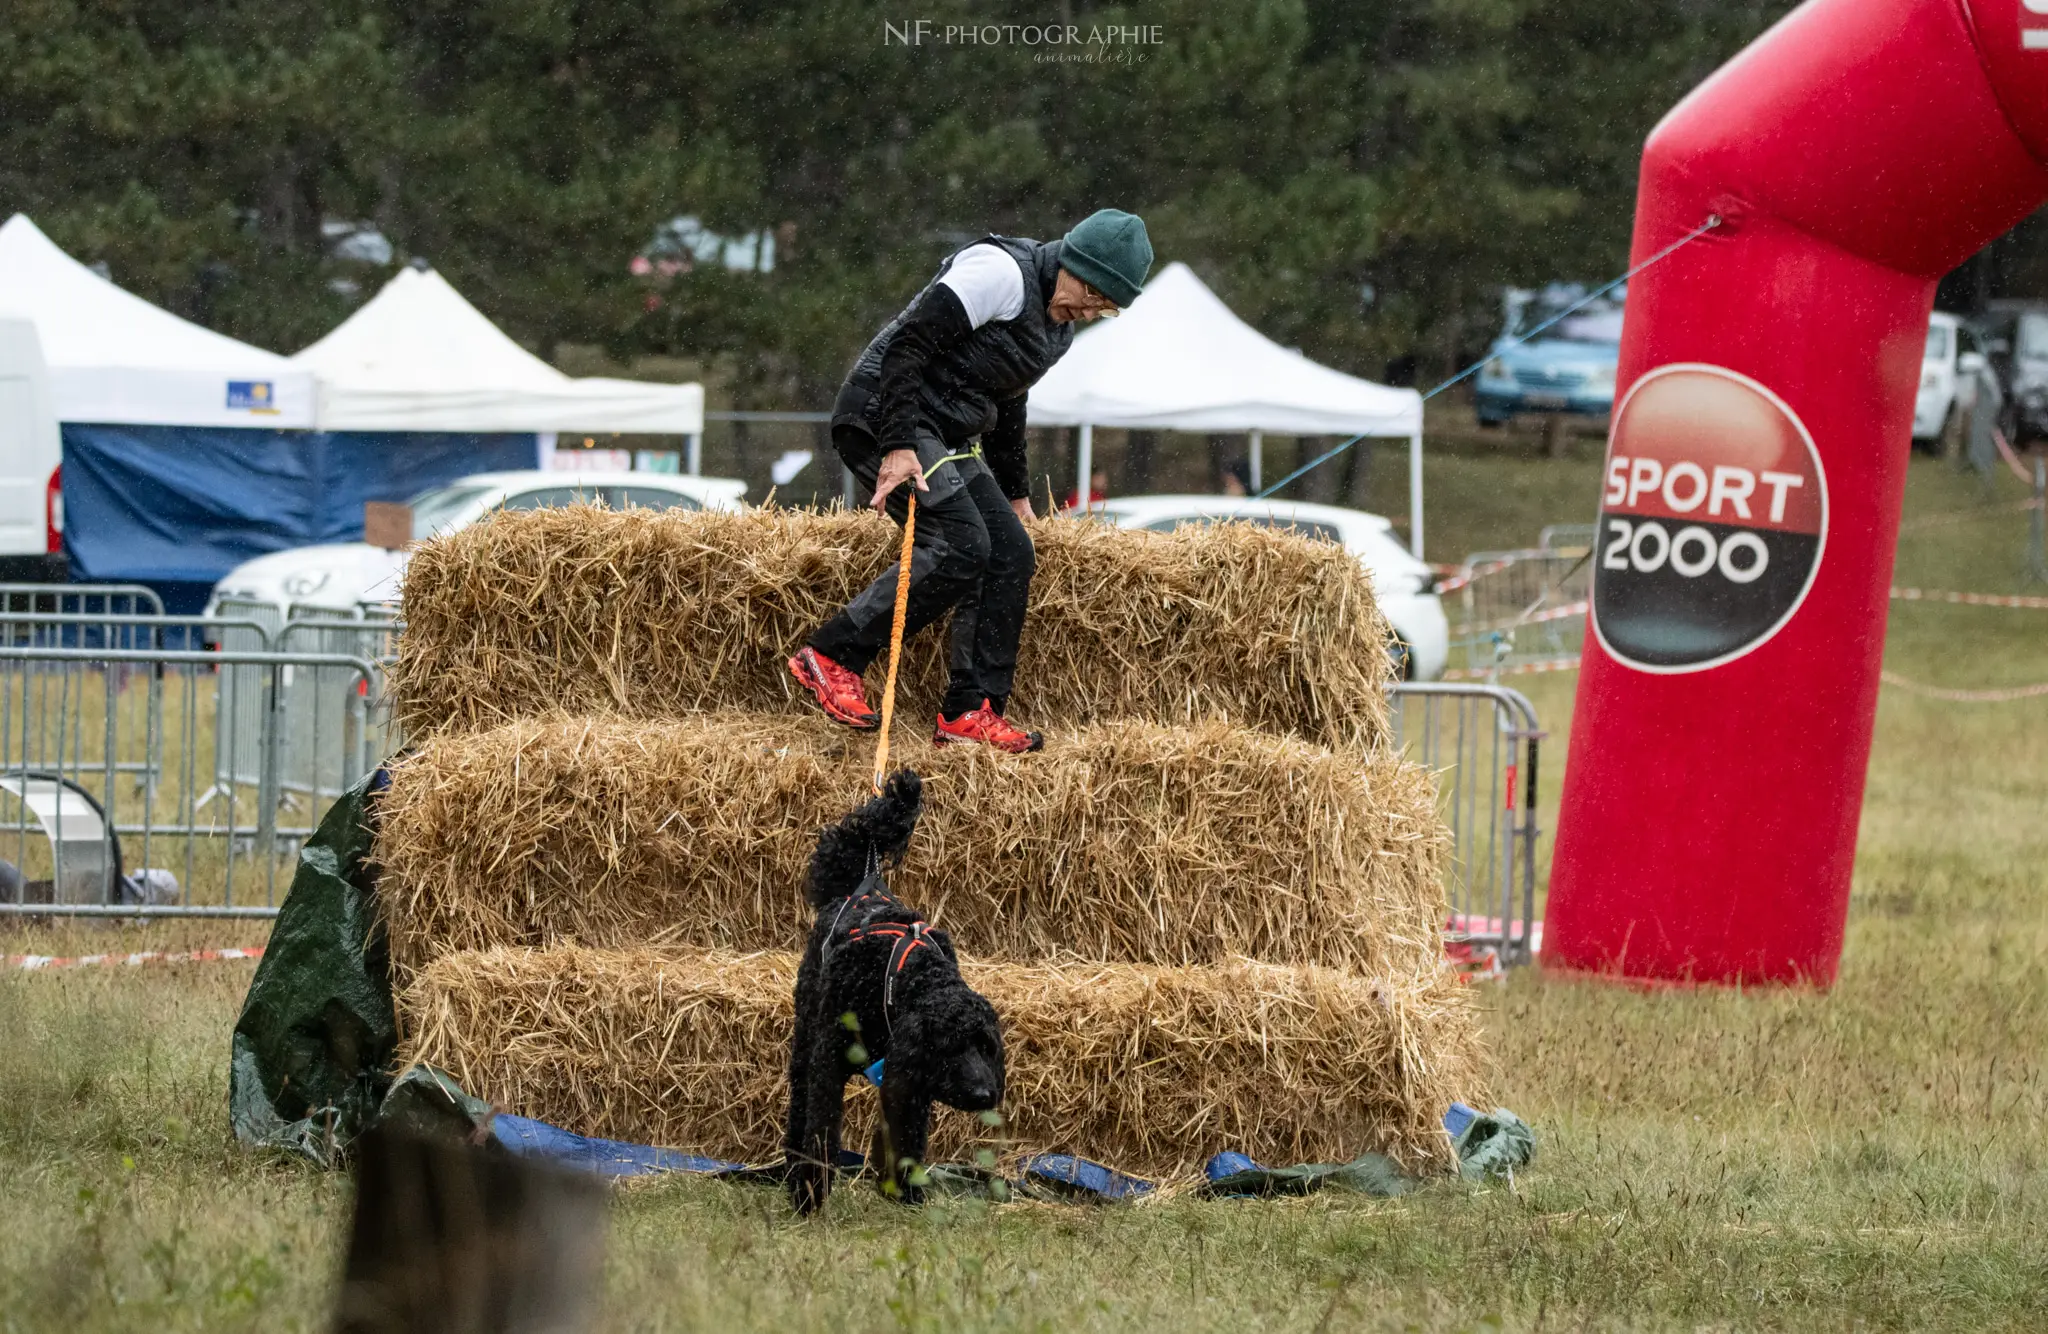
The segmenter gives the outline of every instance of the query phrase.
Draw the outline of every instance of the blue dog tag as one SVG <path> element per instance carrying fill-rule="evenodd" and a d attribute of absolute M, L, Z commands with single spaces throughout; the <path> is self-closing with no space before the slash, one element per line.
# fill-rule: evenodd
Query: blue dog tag
<path fill-rule="evenodd" d="M 880 1088 L 883 1082 L 885 1058 L 876 1060 L 864 1069 L 863 1074 L 873 1086 Z"/>

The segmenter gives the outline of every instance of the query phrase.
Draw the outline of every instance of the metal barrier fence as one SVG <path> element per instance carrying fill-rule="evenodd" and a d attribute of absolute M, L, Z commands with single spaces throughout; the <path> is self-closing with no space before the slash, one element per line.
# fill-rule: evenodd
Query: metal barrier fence
<path fill-rule="evenodd" d="M 336 767 L 337 756 L 321 745 L 321 714 L 348 684 L 341 668 L 317 668 L 288 675 L 283 709 L 287 772 L 309 778 L 314 796 L 329 798 L 339 795 L 354 780 Z M 279 652 L 299 652 L 370 662 L 384 668 L 395 660 L 396 640 L 401 623 L 393 614 L 367 614 L 363 606 L 344 611 L 293 605 L 273 641 Z M 367 711 L 366 720 L 382 755 L 397 750 L 400 739 L 392 729 L 390 710 L 380 705 Z"/>
<path fill-rule="evenodd" d="M 1599 524 L 1594 523 L 1561 523 L 1544 526 L 1539 532 L 1538 547 L 1547 552 L 1577 555 L 1591 548 L 1596 543 Z"/>
<path fill-rule="evenodd" d="M 404 624 L 396 609 L 379 603 L 360 603 L 350 611 L 294 604 L 288 608 L 284 622 L 276 634 L 275 646 L 281 651 L 342 652 L 374 662 L 387 663 L 395 659 L 397 637 Z"/>
<path fill-rule="evenodd" d="M 285 621 L 284 612 L 274 603 L 257 599 L 217 598 L 213 605 L 214 615 L 224 623 L 216 647 L 231 653 L 268 653 L 277 647 L 275 640 Z M 262 718 L 233 716 L 215 732 L 214 782 L 251 782 L 261 773 L 268 743 Z M 245 666 L 228 666 L 222 672 L 233 679 L 232 685 L 223 687 L 239 693 L 259 688 L 260 670 Z"/>
<path fill-rule="evenodd" d="M 0 914 L 130 916 L 268 915 L 275 911 L 279 879 L 330 801 L 394 750 L 378 658 L 389 650 L 395 618 L 336 615 L 320 619 L 211 618 L 0 614 Z M 1396 744 L 1439 776 L 1441 809 L 1454 841 L 1446 893 L 1459 935 L 1508 966 L 1530 959 L 1536 866 L 1536 775 L 1541 731 L 1531 702 L 1505 686 L 1404 682 L 1391 695 Z M 223 645 L 215 651 L 158 648 L 151 638 L 172 630 L 199 634 Z M 95 643 L 80 646 L 64 636 L 82 628 Z M 292 652 L 296 642 L 345 652 Z"/>
<path fill-rule="evenodd" d="M 69 647 L 147 650 L 197 648 L 213 643 L 220 632 L 255 633 L 256 641 L 240 648 L 270 648 L 269 632 L 256 620 L 226 620 L 216 617 L 115 613 L 33 612 L 10 610 L 0 612 L 0 644 L 18 647 Z"/>
<path fill-rule="evenodd" d="M 164 609 L 159 595 L 148 586 L 136 584 L 88 584 L 0 583 L 0 613 L 44 613 L 80 615 L 163 615 Z"/>
<path fill-rule="evenodd" d="M 227 649 L 221 651 L 77 647 L 0 644 L 0 914 L 143 917 L 272 915 L 280 877 L 324 811 L 325 797 L 353 782 L 384 758 L 383 740 L 371 719 L 382 699 L 382 671 L 369 661 L 338 655 Z M 219 772 L 219 736 L 257 737 L 255 769 L 247 775 Z M 285 709 L 303 701 L 311 703 L 309 725 L 288 723 Z M 333 698 L 307 700 L 306 681 L 323 682 Z"/>
<path fill-rule="evenodd" d="M 64 648 L 145 652 L 204 648 L 229 632 L 255 636 L 254 651 L 268 651 L 269 636 L 257 622 L 186 616 L 0 612 L 0 646 L 16 648 Z M 153 729 L 142 755 L 118 759 L 116 771 L 142 774 L 157 782 L 162 772 L 161 733 Z M 146 673 L 149 698 L 144 705 L 150 717 L 161 717 L 163 673 Z M 0 748 L 0 770 L 4 770 L 8 753 Z"/>
<path fill-rule="evenodd" d="M 216 619 L 224 628 L 220 644 L 225 649 L 309 653 L 386 665 L 393 658 L 399 621 L 393 611 L 378 604 L 363 604 L 350 611 L 294 605 L 281 612 L 276 604 L 254 599 L 222 598 L 216 604 Z M 348 786 L 336 757 L 318 743 L 342 680 L 334 668 L 287 672 L 280 683 L 284 757 L 280 767 L 296 790 L 321 799 L 336 796 Z M 262 770 L 270 738 L 256 718 L 244 718 L 217 735 L 215 768 L 218 782 L 253 783 Z M 379 707 L 370 710 L 370 725 L 387 753 L 397 747 L 398 738 L 389 732 L 389 710 Z M 260 668 L 231 668 L 243 678 L 240 688 L 251 689 Z"/>
<path fill-rule="evenodd" d="M 1410 759 L 1439 774 L 1440 811 L 1453 834 L 1453 852 L 1446 885 L 1454 941 L 1491 952 L 1502 967 L 1527 964 L 1535 952 L 1534 904 L 1537 849 L 1537 787 L 1540 729 L 1533 704 L 1519 692 L 1499 685 L 1440 683 L 1401 683 L 1391 691 L 1395 737 Z"/>
<path fill-rule="evenodd" d="M 1467 671 L 1484 671 L 1517 663 L 1574 656 L 1581 652 L 1592 573 L 1589 548 L 1550 548 L 1474 553 L 1466 558 L 1458 573 L 1440 585 L 1451 624 L 1451 668 Z"/>

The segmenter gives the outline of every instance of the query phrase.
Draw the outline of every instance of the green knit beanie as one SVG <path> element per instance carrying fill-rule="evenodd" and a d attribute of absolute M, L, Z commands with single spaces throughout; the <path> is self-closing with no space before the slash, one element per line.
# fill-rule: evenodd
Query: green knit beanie
<path fill-rule="evenodd" d="M 1079 223 L 1066 235 L 1060 264 L 1120 307 L 1128 306 L 1141 292 L 1154 256 L 1143 220 L 1135 215 L 1115 209 L 1101 209 Z"/>

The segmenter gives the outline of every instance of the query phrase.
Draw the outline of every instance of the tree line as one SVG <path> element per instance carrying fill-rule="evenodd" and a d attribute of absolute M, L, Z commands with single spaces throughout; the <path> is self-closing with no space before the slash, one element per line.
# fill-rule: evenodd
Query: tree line
<path fill-rule="evenodd" d="M 729 366 L 743 406 L 820 406 L 867 335 L 917 288 L 947 250 L 987 230 L 1051 238 L 1097 206 L 1122 206 L 1147 217 L 1161 261 L 1183 259 L 1262 332 L 1356 374 L 1430 377 L 1491 334 L 1501 284 L 1609 277 L 1625 264 L 1640 143 L 1666 107 L 1788 8 L 1782 0 L 1163 0 L 1093 7 L 1075 0 L 932 0 L 919 6 L 828 0 L 800 6 L 713 0 L 14 0 L 0 9 L 0 213 L 29 212 L 59 243 L 140 294 L 234 336 L 289 353 L 328 330 L 391 271 L 336 254 L 342 222 L 377 231 L 400 261 L 424 259 L 529 347 L 596 344 L 612 356 L 681 355 Z M 995 41 L 940 40 L 945 28 L 1015 28 Z M 1048 43 L 1051 26 L 1118 38 Z M 699 228 L 656 244 L 661 227 L 682 216 Z"/>

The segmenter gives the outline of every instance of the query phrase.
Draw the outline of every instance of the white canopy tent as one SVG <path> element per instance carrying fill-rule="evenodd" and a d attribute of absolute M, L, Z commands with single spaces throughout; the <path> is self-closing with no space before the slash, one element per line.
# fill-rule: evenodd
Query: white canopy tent
<path fill-rule="evenodd" d="M 314 376 L 282 357 L 195 325 L 127 292 L 67 255 L 24 215 L 16 214 L 0 227 L 0 311 L 25 315 L 34 322 L 50 377 L 57 418 L 64 422 L 211 427 L 304 428 L 314 425 Z"/>
<path fill-rule="evenodd" d="M 1078 335 L 1071 350 L 1029 393 L 1029 420 L 1032 425 L 1079 427 L 1081 486 L 1085 494 L 1091 472 L 1093 427 L 1249 433 L 1252 490 L 1262 486 L 1262 434 L 1404 437 L 1410 445 L 1411 548 L 1419 558 L 1423 542 L 1421 454 L 1422 398 L 1416 391 L 1379 385 L 1323 366 L 1268 339 L 1239 318 L 1182 262 L 1164 268 L 1124 313 Z"/>
<path fill-rule="evenodd" d="M 434 271 L 407 268 L 327 336 L 292 357 L 291 363 L 318 378 L 317 424 L 325 430 L 406 430 L 468 432 L 552 432 L 677 434 L 689 437 L 690 472 L 697 472 L 705 403 L 701 385 L 570 377 L 517 345 Z"/>

